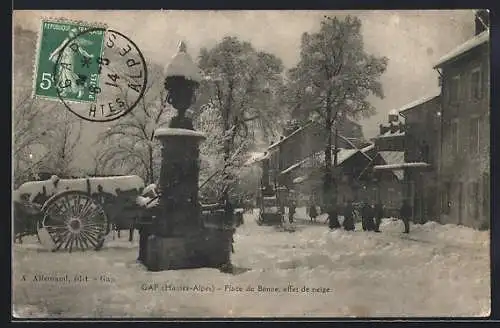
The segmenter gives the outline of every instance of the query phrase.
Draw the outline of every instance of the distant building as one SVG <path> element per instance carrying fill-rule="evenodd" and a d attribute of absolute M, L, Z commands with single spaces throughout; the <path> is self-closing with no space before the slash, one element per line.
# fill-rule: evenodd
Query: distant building
<path fill-rule="evenodd" d="M 488 228 L 490 217 L 490 112 L 489 105 L 490 101 L 489 82 L 490 70 L 489 31 L 486 27 L 485 22 L 476 15 L 476 35 L 471 39 L 444 56 L 439 61 L 434 67 L 440 73 L 441 87 L 441 105 L 442 111 L 439 173 L 441 206 L 441 222 L 461 224 L 477 228 Z"/>
<path fill-rule="evenodd" d="M 312 122 L 308 122 L 302 126 L 292 124 L 285 131 L 285 135 L 279 141 L 272 143 L 261 157 L 255 160 L 262 164 L 262 195 L 270 196 L 284 190 L 295 190 L 302 204 L 313 196 L 316 200 L 318 205 L 323 203 L 323 191 L 326 141 L 328 136 L 319 124 Z M 378 157 L 373 144 L 367 141 L 363 137 L 361 126 L 355 122 L 346 120 L 338 126 L 337 141 L 337 167 L 333 169 L 333 176 L 338 182 L 338 200 L 339 204 L 349 200 L 374 202 L 380 199 L 385 203 L 391 206 L 398 206 L 400 202 L 394 201 L 401 192 L 400 179 L 392 171 L 373 174 L 372 167 L 375 163 L 386 164 L 384 160 Z M 379 184 L 388 186 L 379 193 Z M 334 160 L 334 149 L 332 149 L 332 167 Z M 332 131 L 332 139 L 335 140 L 335 133 Z"/>

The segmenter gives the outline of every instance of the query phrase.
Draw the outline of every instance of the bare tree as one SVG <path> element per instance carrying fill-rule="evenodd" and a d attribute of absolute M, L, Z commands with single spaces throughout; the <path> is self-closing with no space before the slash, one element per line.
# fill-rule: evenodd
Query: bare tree
<path fill-rule="evenodd" d="M 99 141 L 104 147 L 102 153 L 97 159 L 101 164 L 103 170 L 114 171 L 120 170 L 122 174 L 137 174 L 145 179 L 147 183 L 152 183 L 158 178 L 160 162 L 160 147 L 154 136 L 154 132 L 158 128 L 167 126 L 174 112 L 165 102 L 165 93 L 163 87 L 163 79 L 162 70 L 157 66 L 149 65 L 153 68 L 145 91 L 136 108 L 115 123 L 99 136 Z M 126 100 L 126 91 L 122 91 L 125 95 Z"/>
<path fill-rule="evenodd" d="M 74 165 L 75 158 L 77 147 L 80 143 L 82 128 L 82 121 L 72 113 L 64 109 L 59 108 L 59 110 L 54 112 L 50 118 L 53 122 L 53 128 L 46 133 L 47 137 L 45 138 L 48 151 L 46 157 L 44 167 L 54 174 L 64 177 L 72 176 L 76 174 L 78 170 Z"/>

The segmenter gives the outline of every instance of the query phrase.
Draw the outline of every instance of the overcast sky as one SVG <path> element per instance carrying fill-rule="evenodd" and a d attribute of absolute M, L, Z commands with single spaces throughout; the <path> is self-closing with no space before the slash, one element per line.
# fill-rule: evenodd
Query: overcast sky
<path fill-rule="evenodd" d="M 227 35 L 234 35 L 251 42 L 258 49 L 273 53 L 281 58 L 288 69 L 296 64 L 299 55 L 300 37 L 303 32 L 313 32 L 319 29 L 319 23 L 323 15 L 339 15 L 352 14 L 360 17 L 363 23 L 363 33 L 366 51 L 372 54 L 389 57 L 388 68 L 382 79 L 385 95 L 383 100 L 375 99 L 371 102 L 377 107 L 378 114 L 361 122 L 365 136 L 369 138 L 375 136 L 379 124 L 387 119 L 387 113 L 417 99 L 439 92 L 437 74 L 431 67 L 443 55 L 473 36 L 473 10 L 428 10 L 412 11 L 405 11 L 18 11 L 14 12 L 14 24 L 36 31 L 40 30 L 41 18 L 46 17 L 63 18 L 93 22 L 106 23 L 110 29 L 114 29 L 126 35 L 136 43 L 147 59 L 166 65 L 177 49 L 177 45 L 180 40 L 185 40 L 192 56 L 196 56 L 201 47 L 209 47 Z"/>

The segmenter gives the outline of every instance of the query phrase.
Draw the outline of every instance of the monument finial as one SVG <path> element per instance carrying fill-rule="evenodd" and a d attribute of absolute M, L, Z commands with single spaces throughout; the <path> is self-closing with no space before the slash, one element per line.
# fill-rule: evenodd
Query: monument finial
<path fill-rule="evenodd" d="M 184 41 L 180 41 L 178 49 L 178 52 L 182 52 L 186 53 L 187 51 L 187 47 L 185 42 Z"/>

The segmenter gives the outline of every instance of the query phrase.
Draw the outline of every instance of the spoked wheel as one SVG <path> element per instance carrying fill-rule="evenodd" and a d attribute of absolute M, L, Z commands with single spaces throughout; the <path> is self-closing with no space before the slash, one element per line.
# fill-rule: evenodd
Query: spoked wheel
<path fill-rule="evenodd" d="M 42 219 L 39 224 L 39 228 L 44 228 L 52 241 L 52 251 L 63 249 L 70 252 L 77 250 L 85 251 L 91 248 L 95 250 L 101 249 L 104 243 L 105 237 L 110 231 L 110 225 L 106 214 L 101 204 L 82 191 L 65 191 L 50 198 L 45 204 L 42 209 Z"/>

